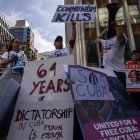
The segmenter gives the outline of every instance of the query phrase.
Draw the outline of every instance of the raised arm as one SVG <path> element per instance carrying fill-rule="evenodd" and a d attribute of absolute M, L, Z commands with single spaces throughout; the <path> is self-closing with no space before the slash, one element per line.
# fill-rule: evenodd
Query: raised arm
<path fill-rule="evenodd" d="M 73 49 L 75 45 L 76 35 L 76 23 L 72 22 L 74 23 L 70 23 L 72 24 L 72 33 L 71 38 L 69 42 L 70 48 Z"/>
<path fill-rule="evenodd" d="M 71 25 L 72 23 L 72 32 L 71 39 L 74 40 L 76 39 L 76 23 L 72 22 Z"/>
<path fill-rule="evenodd" d="M 123 44 L 126 43 L 126 38 L 123 32 L 122 27 L 123 26 L 118 26 L 116 21 L 112 21 L 112 23 L 111 23 L 113 28 L 117 31 L 116 32 L 117 39 L 119 43 L 119 44 Z"/>
<path fill-rule="evenodd" d="M 97 38 L 96 41 L 99 42 L 103 39 L 105 39 L 107 34 L 107 30 L 109 29 L 105 28 Z"/>
<path fill-rule="evenodd" d="M 122 27 L 118 27 L 120 26 L 116 27 L 116 29 L 117 39 L 120 44 L 122 44 L 126 43 L 126 38 L 123 32 L 122 31 Z"/>

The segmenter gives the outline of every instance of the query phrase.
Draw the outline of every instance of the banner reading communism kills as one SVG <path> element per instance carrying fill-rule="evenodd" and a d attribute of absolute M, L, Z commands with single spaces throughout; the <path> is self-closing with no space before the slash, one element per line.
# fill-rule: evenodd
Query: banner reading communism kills
<path fill-rule="evenodd" d="M 83 4 L 85 5 L 58 5 L 58 6 L 55 13 L 53 18 L 52 21 L 53 22 L 94 22 L 95 17 L 96 13 L 96 6 L 94 5 L 89 5 Z"/>
<path fill-rule="evenodd" d="M 73 123 L 74 105 L 69 88 L 67 79 L 65 74 L 63 64 L 74 64 L 73 56 L 65 56 L 67 57 L 52 58 L 44 60 L 30 62 L 26 64 L 22 82 L 14 113 L 9 131 L 7 140 L 39 140 L 48 139 L 53 140 L 57 139 L 62 140 L 73 140 Z"/>

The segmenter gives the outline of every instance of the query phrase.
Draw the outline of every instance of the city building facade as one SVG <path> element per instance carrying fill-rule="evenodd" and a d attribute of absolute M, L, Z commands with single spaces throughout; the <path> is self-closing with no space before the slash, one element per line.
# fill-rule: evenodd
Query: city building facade
<path fill-rule="evenodd" d="M 15 25 L 14 27 L 10 27 L 3 17 L 0 17 L 0 52 L 3 52 L 1 51 L 4 47 L 8 47 L 12 38 L 18 38 L 20 40 L 21 44 L 21 50 L 23 50 L 27 56 L 29 61 L 38 59 L 42 59 L 41 58 L 38 53 L 38 50 L 34 48 L 34 35 L 30 27 L 29 28 L 29 24 L 27 20 L 17 20 Z"/>
<path fill-rule="evenodd" d="M 19 39 L 21 43 L 21 50 L 23 50 L 26 54 L 28 58 L 30 61 L 33 60 L 38 59 L 38 52 L 34 47 L 34 35 L 30 27 L 29 28 L 29 24 L 27 20 L 17 20 L 15 25 L 14 27 L 10 27 L 9 32 L 10 30 L 10 32 L 14 37 Z"/>
<path fill-rule="evenodd" d="M 0 49 L 1 51 L 2 47 L 7 47 L 8 46 L 10 41 L 13 37 L 11 33 L 10 35 L 9 29 L 9 25 L 8 24 L 3 17 L 0 17 Z"/>
<path fill-rule="evenodd" d="M 65 0 L 65 4 L 95 4 L 97 7 L 96 14 L 96 18 L 94 23 L 77 23 L 77 35 L 76 48 L 74 53 L 76 54 L 75 57 L 76 63 L 85 66 L 91 66 L 100 67 L 102 62 L 102 49 L 101 47 L 96 41 L 97 36 L 107 27 L 108 23 L 108 10 L 105 6 L 109 3 L 117 3 L 121 4 L 121 8 L 117 11 L 116 18 L 117 24 L 123 28 L 123 31 L 126 35 L 128 39 L 128 44 L 127 42 L 126 49 L 125 60 L 127 61 L 130 57 L 130 53 L 131 51 L 136 49 L 140 49 L 140 0 Z M 69 36 L 69 32 L 70 28 L 69 24 L 66 23 L 66 41 Z"/>

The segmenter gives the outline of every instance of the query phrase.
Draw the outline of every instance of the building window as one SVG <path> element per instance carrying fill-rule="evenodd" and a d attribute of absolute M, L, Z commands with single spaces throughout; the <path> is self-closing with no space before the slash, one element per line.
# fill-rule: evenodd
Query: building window
<path fill-rule="evenodd" d="M 140 15 L 138 9 L 138 5 L 130 5 L 128 6 L 131 20 L 131 24 L 140 24 Z"/>
<path fill-rule="evenodd" d="M 116 16 L 116 20 L 118 25 L 124 25 L 125 23 L 123 12 L 123 8 L 120 8 L 117 12 Z"/>
<path fill-rule="evenodd" d="M 109 17 L 108 16 L 108 12 L 107 8 L 98 8 L 99 17 L 99 21 L 100 27 L 106 27 L 108 25 L 108 21 Z M 117 12 L 116 16 L 116 20 L 119 26 L 120 25 L 124 25 L 125 21 L 124 22 L 123 10 L 121 7 Z"/>
<path fill-rule="evenodd" d="M 99 18 L 99 23 L 101 27 L 106 27 L 108 23 L 108 12 L 107 8 L 98 8 Z"/>
<path fill-rule="evenodd" d="M 94 39 L 91 39 L 86 41 L 87 53 L 87 63 L 90 64 L 98 64 L 98 57 L 97 53 L 96 44 Z"/>

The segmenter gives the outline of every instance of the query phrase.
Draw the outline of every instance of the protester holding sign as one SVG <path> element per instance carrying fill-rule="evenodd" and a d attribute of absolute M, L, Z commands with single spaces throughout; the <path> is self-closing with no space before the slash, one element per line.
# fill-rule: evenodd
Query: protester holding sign
<path fill-rule="evenodd" d="M 10 63 L 12 65 L 10 66 L 14 66 L 20 61 L 24 62 L 23 63 L 27 61 L 27 57 L 23 52 L 19 51 L 20 43 L 18 39 L 17 38 L 13 38 L 15 39 L 12 39 L 10 45 L 8 49 L 8 51 L 4 52 L 1 57 L 2 58 L 1 65 L 1 66 L 5 67 L 9 66 Z"/>
<path fill-rule="evenodd" d="M 66 56 L 71 54 L 75 44 L 76 34 L 76 23 L 72 23 L 72 33 L 71 38 L 69 42 L 65 48 L 63 48 L 63 37 L 59 35 L 58 35 L 54 41 L 55 50 L 50 52 L 45 56 L 48 58 L 53 58 L 57 57 Z"/>
<path fill-rule="evenodd" d="M 124 63 L 124 59 L 125 47 L 127 40 L 125 35 L 122 31 L 121 27 L 118 27 L 116 21 L 113 21 L 112 24 L 113 27 L 116 32 L 116 34 L 110 38 L 108 40 L 107 37 L 108 29 L 106 28 L 97 38 L 97 42 L 101 42 L 103 49 L 104 47 L 103 56 L 103 64 L 104 68 L 108 69 L 112 69 L 114 71 L 118 78 L 124 86 L 125 88 L 126 86 L 126 79 Z"/>
<path fill-rule="evenodd" d="M 65 48 L 63 48 L 63 37 L 59 35 L 59 37 L 58 35 L 54 41 L 55 50 L 48 53 L 47 52 L 46 58 L 52 58 L 66 56 L 72 54 L 72 51 L 74 47 L 76 38 L 76 23 L 72 22 L 71 25 L 72 23 L 72 33 L 71 38 L 69 42 Z M 82 138 L 78 135 L 77 136 L 77 132 L 79 134 L 80 133 L 79 128 L 80 130 L 79 125 L 76 117 L 76 113 L 74 113 L 75 117 L 74 118 L 74 123 L 75 121 L 74 126 L 75 124 L 74 128 L 75 126 L 74 130 L 74 134 L 73 138 L 74 140 L 78 138 L 79 139 L 80 139 Z"/>
<path fill-rule="evenodd" d="M 69 42 L 65 48 L 63 48 L 63 37 L 59 35 L 59 37 L 58 35 L 54 41 L 55 50 L 50 52 L 45 56 L 48 58 L 53 58 L 57 57 L 66 56 L 72 54 L 72 51 L 74 47 L 76 38 L 76 23 L 71 23 L 72 25 L 72 33 L 71 38 Z M 79 139 L 81 139 L 80 130 L 79 130 L 80 128 L 78 123 L 78 119 L 77 118 L 76 113 L 74 113 L 74 134 L 73 138 L 74 140 Z M 77 135 L 78 134 L 80 135 Z"/>

